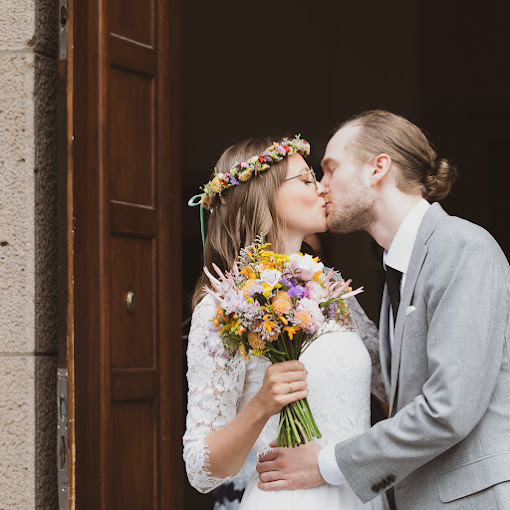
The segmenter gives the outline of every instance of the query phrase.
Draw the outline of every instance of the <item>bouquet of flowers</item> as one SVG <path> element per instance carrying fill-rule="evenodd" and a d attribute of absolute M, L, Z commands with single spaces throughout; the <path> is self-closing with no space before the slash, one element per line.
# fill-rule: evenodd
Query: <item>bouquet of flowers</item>
<path fill-rule="evenodd" d="M 301 253 L 290 255 L 279 254 L 268 250 L 269 243 L 264 244 L 259 235 L 253 244 L 241 250 L 232 270 L 224 274 L 213 264 L 217 277 L 204 268 L 213 288 L 206 287 L 206 291 L 216 299 L 218 306 L 212 321 L 215 327 L 219 329 L 226 354 L 232 355 L 238 352 L 247 360 L 250 353 L 258 357 L 263 356 L 273 363 L 298 359 L 305 350 L 319 335 L 329 318 L 350 325 L 349 309 L 345 299 L 362 291 L 362 288 L 354 291 L 349 287 L 350 281 L 335 281 L 332 270 L 325 274 L 323 265 L 319 259 Z M 296 446 L 321 436 L 310 409 L 307 398 L 289 404 L 281 410 L 277 441 L 278 446 Z"/>

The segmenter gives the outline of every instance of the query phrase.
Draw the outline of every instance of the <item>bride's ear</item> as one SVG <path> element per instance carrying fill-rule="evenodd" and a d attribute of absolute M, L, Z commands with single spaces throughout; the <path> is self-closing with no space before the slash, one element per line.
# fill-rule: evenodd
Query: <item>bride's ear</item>
<path fill-rule="evenodd" d="M 383 182 L 389 174 L 392 165 L 392 161 L 390 156 L 384 153 L 378 155 L 371 161 L 370 166 L 370 174 L 369 178 L 370 186 L 373 187 L 377 186 Z"/>

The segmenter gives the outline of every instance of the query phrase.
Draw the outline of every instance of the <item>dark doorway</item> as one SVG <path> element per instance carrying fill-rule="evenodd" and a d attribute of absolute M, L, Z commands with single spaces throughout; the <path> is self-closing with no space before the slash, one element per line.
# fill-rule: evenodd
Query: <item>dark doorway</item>
<path fill-rule="evenodd" d="M 347 118 L 366 109 L 383 108 L 405 116 L 424 128 L 438 148 L 439 154 L 456 162 L 461 175 L 452 195 L 442 204 L 450 214 L 461 216 L 485 227 L 496 237 L 508 257 L 510 253 L 509 216 L 503 185 L 510 168 L 505 156 L 510 145 L 510 77 L 507 69 L 510 35 L 507 28 L 508 10 L 506 2 L 440 2 L 436 0 L 399 0 L 392 2 L 340 2 L 331 0 L 313 3 L 300 0 L 287 4 L 264 2 L 241 3 L 229 0 L 219 3 L 183 2 L 183 197 L 191 197 L 208 178 L 216 160 L 226 146 L 243 138 L 283 131 L 303 134 L 312 144 L 311 164 L 317 169 L 332 128 Z M 324 235 L 322 239 L 326 263 L 339 269 L 367 290 L 360 300 L 370 316 L 377 321 L 383 282 L 379 249 L 365 233 L 339 237 Z M 191 291 L 202 266 L 198 210 L 183 206 L 184 315 L 189 316 Z M 187 506 L 202 504 L 207 508 L 207 498 L 186 490 Z"/>

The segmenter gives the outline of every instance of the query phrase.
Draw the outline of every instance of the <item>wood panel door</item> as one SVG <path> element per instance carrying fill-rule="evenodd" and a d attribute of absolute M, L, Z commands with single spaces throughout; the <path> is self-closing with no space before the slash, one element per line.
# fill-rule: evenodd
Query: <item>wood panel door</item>
<path fill-rule="evenodd" d="M 179 37 L 180 17 L 178 0 L 89 0 L 69 4 L 70 31 L 67 83 L 67 116 L 68 144 L 67 173 L 69 280 L 68 354 L 74 407 L 75 451 L 70 453 L 75 462 L 76 508 L 122 510 L 178 509 L 182 507 L 182 413 L 181 280 L 179 124 Z"/>

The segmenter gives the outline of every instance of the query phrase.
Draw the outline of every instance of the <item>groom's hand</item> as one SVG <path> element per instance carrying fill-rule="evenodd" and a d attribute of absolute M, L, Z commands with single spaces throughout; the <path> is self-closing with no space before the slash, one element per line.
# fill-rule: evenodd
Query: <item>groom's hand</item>
<path fill-rule="evenodd" d="M 294 447 L 276 448 L 276 442 L 269 444 L 273 449 L 264 454 L 260 457 L 256 468 L 260 478 L 258 486 L 261 490 L 269 491 L 276 490 L 309 488 L 318 486 L 326 483 L 320 472 L 318 462 L 318 455 L 321 447 L 314 442 L 310 442 L 302 446 Z"/>

